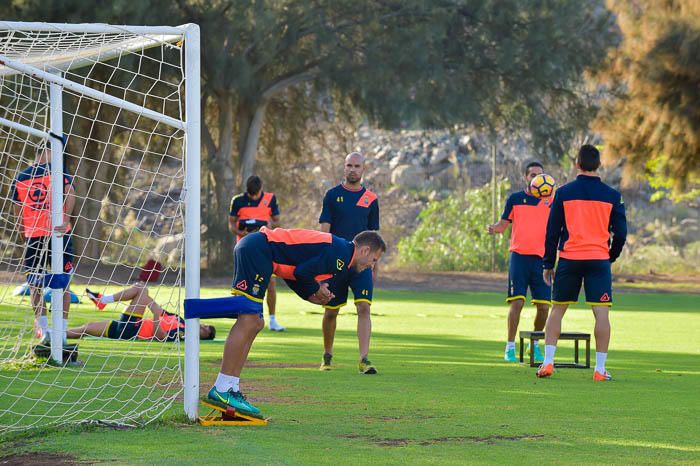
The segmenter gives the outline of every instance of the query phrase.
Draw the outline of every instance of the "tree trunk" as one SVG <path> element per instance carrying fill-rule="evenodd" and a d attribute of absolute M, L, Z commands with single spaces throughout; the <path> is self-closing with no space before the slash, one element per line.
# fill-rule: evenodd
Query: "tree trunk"
<path fill-rule="evenodd" d="M 245 133 L 241 132 L 240 135 L 241 140 L 239 144 L 243 149 L 240 153 L 240 182 L 242 186 L 245 183 L 248 177 L 252 175 L 254 170 L 258 145 L 263 122 L 267 105 L 267 100 L 263 100 L 260 104 L 256 106 L 255 110 L 250 120 Z"/>

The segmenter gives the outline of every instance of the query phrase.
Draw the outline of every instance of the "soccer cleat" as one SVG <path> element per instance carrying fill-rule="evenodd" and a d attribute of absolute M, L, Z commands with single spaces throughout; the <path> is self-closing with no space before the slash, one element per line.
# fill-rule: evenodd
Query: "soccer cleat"
<path fill-rule="evenodd" d="M 39 342 L 37 346 L 50 348 L 51 346 L 51 334 L 47 332 L 42 338 L 40 342 Z"/>
<path fill-rule="evenodd" d="M 531 347 L 529 345 L 528 349 L 528 353 L 534 349 L 534 353 L 533 356 L 534 362 L 538 363 L 542 363 L 544 360 L 544 356 L 541 351 L 539 345 L 535 345 Z"/>
<path fill-rule="evenodd" d="M 242 414 L 258 418 L 262 418 L 259 409 L 247 401 L 246 397 L 239 391 L 234 391 L 231 389 L 225 392 L 218 391 L 214 385 L 210 390 L 207 396 L 207 401 L 215 405 L 225 409 L 230 406 Z"/>
<path fill-rule="evenodd" d="M 365 357 L 360 361 L 359 365 L 359 369 L 360 373 L 370 375 L 377 374 L 377 370 L 376 369 L 369 360 Z"/>
<path fill-rule="evenodd" d="M 553 364 L 541 364 L 536 373 L 537 378 L 543 378 L 550 377 L 553 373 L 554 372 L 554 368 Z"/>
<path fill-rule="evenodd" d="M 610 381 L 612 380 L 612 376 L 606 371 L 603 373 L 601 373 L 597 371 L 594 372 L 593 380 L 596 381 Z"/>
<path fill-rule="evenodd" d="M 272 330 L 270 331 L 281 332 L 285 330 L 285 327 L 281 326 L 276 320 L 274 321 L 270 320 L 269 325 L 269 329 Z"/>
<path fill-rule="evenodd" d="M 100 293 L 96 293 L 86 288 L 85 291 L 88 297 L 95 305 L 99 310 L 103 310 L 106 306 L 106 304 L 102 303 L 100 299 L 103 295 Z"/>
<path fill-rule="evenodd" d="M 331 365 L 332 355 L 328 353 L 324 353 L 322 360 L 322 365 L 321 363 L 320 370 L 323 371 L 329 371 L 332 369 Z"/>
<path fill-rule="evenodd" d="M 511 349 L 506 349 L 505 352 L 504 357 L 504 361 L 513 363 L 517 362 L 517 360 L 515 354 L 515 349 L 513 348 Z"/>

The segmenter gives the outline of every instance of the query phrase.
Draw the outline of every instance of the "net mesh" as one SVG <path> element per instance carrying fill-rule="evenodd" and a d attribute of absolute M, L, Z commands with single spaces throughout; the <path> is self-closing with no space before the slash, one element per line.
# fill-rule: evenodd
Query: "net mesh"
<path fill-rule="evenodd" d="M 120 320 L 122 313 L 135 311 L 129 300 L 112 303 L 100 310 L 88 299 L 85 288 L 110 295 L 136 284 L 159 307 L 180 316 L 184 227 L 183 217 L 184 157 L 185 131 L 96 97 L 63 87 L 64 170 L 71 176 L 76 199 L 72 215 L 73 271 L 70 288 L 74 295 L 68 318 L 68 328 L 79 328 L 89 323 Z M 0 436 L 14 431 L 88 421 L 127 423 L 147 423 L 161 416 L 182 393 L 181 336 L 173 330 L 174 341 L 160 341 L 156 338 L 121 340 L 85 336 L 79 343 L 79 365 L 51 366 L 45 358 L 36 357 L 37 334 L 34 311 L 25 284 L 27 244 L 12 187 L 20 173 L 36 163 L 36 154 L 43 141 L 25 131 L 0 122 L 0 278 Z M 133 33 L 126 30 L 102 33 L 73 32 L 50 24 L 40 30 L 19 30 L 0 22 L 0 56 L 58 74 L 68 80 L 183 122 L 185 106 L 183 36 Z M 49 83 L 35 75 L 0 65 L 0 118 L 45 132 L 50 132 Z M 143 265 L 150 260 L 164 265 L 158 280 L 139 283 Z M 146 309 L 144 319 L 152 318 L 151 311 Z M 50 248 L 50 240 L 41 247 Z"/>

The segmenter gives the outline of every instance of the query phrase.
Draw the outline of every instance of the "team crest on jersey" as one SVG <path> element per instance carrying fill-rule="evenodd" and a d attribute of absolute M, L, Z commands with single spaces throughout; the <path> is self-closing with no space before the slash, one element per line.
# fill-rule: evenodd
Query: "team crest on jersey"
<path fill-rule="evenodd" d="M 368 206 L 369 204 L 369 199 L 366 195 L 363 199 L 363 204 L 364 202 L 365 206 Z"/>
<path fill-rule="evenodd" d="M 242 280 L 236 284 L 236 288 L 240 290 L 244 291 L 248 289 L 247 282 L 244 280 Z"/>
<path fill-rule="evenodd" d="M 344 261 L 340 260 L 342 259 L 337 259 L 337 264 L 336 262 L 337 268 L 338 270 L 342 270 L 345 265 Z"/>
<path fill-rule="evenodd" d="M 253 285 L 251 292 L 254 295 L 258 295 L 260 288 L 258 284 L 257 283 Z"/>

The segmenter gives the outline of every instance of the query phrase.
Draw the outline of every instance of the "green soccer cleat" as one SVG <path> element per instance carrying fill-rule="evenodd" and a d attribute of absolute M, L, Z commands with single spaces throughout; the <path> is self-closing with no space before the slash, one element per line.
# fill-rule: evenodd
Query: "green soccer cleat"
<path fill-rule="evenodd" d="M 242 414 L 258 418 L 262 418 L 262 416 L 259 409 L 246 400 L 246 398 L 240 391 L 234 392 L 232 388 L 225 392 L 218 391 L 214 385 L 209 392 L 207 397 L 207 401 L 222 408 L 233 407 L 238 412 Z"/>
<path fill-rule="evenodd" d="M 519 362 L 516 358 L 515 351 L 514 347 L 513 349 L 507 349 L 505 352 L 504 357 L 504 361 L 512 363 Z"/>
<path fill-rule="evenodd" d="M 330 371 L 332 368 L 331 363 L 332 359 L 332 355 L 328 353 L 324 353 L 322 360 L 322 362 L 320 368 L 321 371 Z"/>
<path fill-rule="evenodd" d="M 377 370 L 376 369 L 369 360 L 365 357 L 360 361 L 359 366 L 359 372 L 362 374 L 370 375 L 377 374 Z"/>
<path fill-rule="evenodd" d="M 538 363 L 542 363 L 544 360 L 544 356 L 541 351 L 539 345 L 534 345 L 534 347 L 528 347 L 528 353 L 534 349 L 533 358 L 534 358 L 534 362 Z"/>

